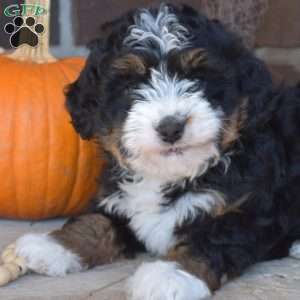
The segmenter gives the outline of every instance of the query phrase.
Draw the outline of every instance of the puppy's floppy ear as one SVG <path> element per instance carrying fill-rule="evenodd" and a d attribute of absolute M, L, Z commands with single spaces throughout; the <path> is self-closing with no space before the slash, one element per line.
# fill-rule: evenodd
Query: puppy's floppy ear
<path fill-rule="evenodd" d="M 113 22 L 103 24 L 99 33 L 99 37 L 88 44 L 88 48 L 91 50 L 85 66 L 77 80 L 69 86 L 66 92 L 66 106 L 71 116 L 73 126 L 83 139 L 91 139 L 96 135 L 100 120 L 96 121 L 99 113 L 101 102 L 102 93 L 101 88 L 105 75 L 106 62 L 109 55 L 114 55 L 118 50 L 118 45 L 121 39 L 119 29 L 122 24 L 126 29 L 128 25 L 123 19 L 119 19 Z"/>
<path fill-rule="evenodd" d="M 122 41 L 127 33 L 128 26 L 132 23 L 132 14 L 128 14 L 128 16 L 122 17 L 112 22 L 106 23 L 102 25 L 98 38 L 89 43 L 88 47 L 91 51 L 85 66 L 77 80 L 69 86 L 66 92 L 67 101 L 66 106 L 72 118 L 72 123 L 77 132 L 85 139 L 92 139 L 100 131 L 106 130 L 100 124 L 103 119 L 104 111 L 101 118 L 98 116 L 100 115 L 104 92 L 102 87 L 105 80 L 106 80 L 108 63 L 113 56 L 118 56 L 122 46 Z M 127 61 L 120 62 L 119 66 L 126 69 L 126 65 L 142 70 L 143 67 L 137 59 L 132 58 Z"/>
<path fill-rule="evenodd" d="M 90 139 L 94 137 L 96 133 L 96 125 L 97 127 L 96 118 L 98 112 L 101 101 L 101 84 L 102 78 L 100 68 L 101 61 L 104 54 L 99 54 L 99 50 L 93 50 L 90 55 L 78 79 L 67 88 L 66 93 L 66 107 L 71 116 L 73 126 L 83 139 Z"/>
<path fill-rule="evenodd" d="M 97 105 L 93 98 L 89 97 L 86 90 L 84 89 L 88 89 L 88 85 L 82 83 L 80 79 L 79 79 L 69 86 L 66 92 L 67 99 L 66 103 L 66 107 L 71 116 L 73 125 L 75 129 L 80 135 L 84 139 L 89 139 L 93 137 L 95 124 L 94 123 L 94 116 L 93 110 Z"/>

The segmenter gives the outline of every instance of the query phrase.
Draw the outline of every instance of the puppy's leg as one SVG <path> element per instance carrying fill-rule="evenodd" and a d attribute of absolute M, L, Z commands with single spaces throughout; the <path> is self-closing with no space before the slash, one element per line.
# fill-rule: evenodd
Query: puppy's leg
<path fill-rule="evenodd" d="M 184 268 L 175 262 L 160 261 L 149 263 L 143 263 L 129 280 L 127 284 L 127 299 L 132 300 L 198 300 L 203 299 L 211 295 L 211 293 L 205 281 L 195 276 L 183 269 Z"/>
<path fill-rule="evenodd" d="M 289 250 L 289 255 L 294 258 L 299 259 L 300 259 L 300 240 L 298 240 L 294 242 Z"/>
<path fill-rule="evenodd" d="M 199 300 L 210 296 L 212 291 L 219 287 L 220 283 L 216 274 L 209 266 L 208 261 L 199 257 L 194 257 L 189 250 L 188 247 L 182 246 L 178 246 L 171 250 L 167 256 L 165 261 L 157 261 L 153 263 L 146 263 L 142 264 L 128 282 L 127 289 L 128 299 L 133 300 L 158 300 L 162 299 L 167 300 Z"/>
<path fill-rule="evenodd" d="M 216 218 L 207 217 L 186 226 L 177 231 L 177 237 L 181 242 L 168 253 L 165 262 L 158 262 L 141 266 L 129 282 L 128 291 L 131 298 L 135 300 L 155 300 L 159 299 L 170 300 L 183 300 L 187 299 L 196 300 L 204 299 L 214 291 L 220 287 L 223 281 L 238 275 L 251 265 L 267 258 L 273 247 L 279 243 L 284 236 L 284 230 L 277 226 L 276 220 L 272 219 L 267 222 L 261 222 L 261 218 L 254 219 L 252 215 L 230 213 Z"/>
<path fill-rule="evenodd" d="M 81 271 L 96 265 L 110 263 L 124 256 L 128 246 L 125 243 L 125 239 L 138 246 L 138 244 L 129 233 L 125 233 L 124 225 L 121 230 L 117 225 L 113 224 L 111 220 L 99 214 L 91 214 L 81 216 L 65 224 L 62 229 L 46 234 L 28 234 L 22 237 L 17 240 L 15 249 L 16 255 L 25 259 L 28 268 L 35 272 L 53 276 L 62 276 L 68 273 Z"/>
<path fill-rule="evenodd" d="M 214 291 L 220 287 L 224 278 L 221 278 L 220 273 L 211 266 L 211 262 L 203 256 L 196 256 L 190 247 L 184 244 L 179 244 L 172 249 L 171 249 L 166 257 L 167 260 L 175 262 L 181 266 L 185 271 L 193 275 L 202 280 L 207 286 L 210 291 Z"/>

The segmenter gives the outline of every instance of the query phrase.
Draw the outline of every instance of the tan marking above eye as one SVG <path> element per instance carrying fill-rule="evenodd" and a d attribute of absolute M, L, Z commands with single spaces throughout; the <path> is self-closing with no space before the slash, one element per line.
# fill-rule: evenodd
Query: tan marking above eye
<path fill-rule="evenodd" d="M 193 49 L 187 50 L 181 54 L 180 59 L 180 63 L 184 70 L 192 68 L 195 68 L 202 64 L 204 64 L 207 60 L 207 54 L 205 49 L 201 48 L 197 48 Z"/>
<path fill-rule="evenodd" d="M 128 54 L 124 56 L 115 60 L 112 65 L 115 69 L 122 73 L 127 74 L 131 73 L 144 74 L 146 73 L 146 67 L 145 63 L 142 58 L 134 54 Z"/>

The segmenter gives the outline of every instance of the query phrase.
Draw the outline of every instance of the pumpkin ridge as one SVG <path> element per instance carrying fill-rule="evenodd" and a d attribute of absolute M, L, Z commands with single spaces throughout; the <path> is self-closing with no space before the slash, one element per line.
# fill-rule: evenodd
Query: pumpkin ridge
<path fill-rule="evenodd" d="M 69 130 L 65 127 L 69 125 L 66 120 L 67 113 L 64 106 L 64 102 L 65 98 L 63 94 L 61 94 L 54 107 L 51 106 L 52 110 L 53 111 L 49 114 L 53 124 L 52 129 L 53 134 L 50 141 L 55 140 L 51 144 L 57 145 L 64 148 L 66 150 L 61 152 L 59 148 L 51 147 L 52 151 L 52 155 L 55 160 L 59 160 L 61 167 L 57 171 L 61 178 L 58 182 L 59 186 L 59 193 L 52 193 L 52 197 L 54 197 L 56 205 L 52 210 L 56 217 L 60 212 L 64 214 L 69 201 L 69 193 L 71 193 L 73 189 L 73 182 L 78 174 L 73 170 L 77 170 L 77 166 L 74 166 L 74 162 L 72 162 L 72 170 L 71 174 L 72 178 L 65 174 L 64 165 L 70 166 L 70 163 L 67 156 L 69 152 L 66 147 L 75 147 L 76 151 L 76 161 L 78 161 L 78 140 L 77 136 L 74 136 L 75 133 L 70 136 L 65 133 Z M 63 90 L 64 83 L 70 81 L 68 77 L 63 73 L 58 63 L 53 65 L 52 66 L 52 73 L 59 74 L 62 78 L 55 78 L 55 85 L 56 89 Z M 52 173 L 50 179 L 51 189 L 55 188 L 56 183 L 53 179 L 53 175 Z M 54 116 L 58 111 L 60 115 L 59 122 L 58 124 L 54 118 Z M 61 191 L 62 187 L 64 189 L 64 193 L 62 195 Z M 64 143 L 67 139 L 68 144 Z M 61 126 L 58 130 L 57 126 Z M 49 100 L 51 104 L 51 99 L 49 99 Z M 50 200 L 53 202 L 53 199 Z"/>
<path fill-rule="evenodd" d="M 44 141 L 45 145 L 44 156 L 43 158 L 45 163 L 45 166 L 43 170 L 43 190 L 41 193 L 41 198 L 39 199 L 37 198 L 35 204 L 37 207 L 35 215 L 43 216 L 47 216 L 49 198 L 48 200 L 49 168 L 49 159 L 50 145 L 49 141 L 50 141 L 49 108 L 49 103 L 45 97 L 46 81 L 45 73 L 43 69 L 41 64 L 35 64 L 35 65 L 39 72 L 40 77 L 41 91 L 44 91 L 39 96 L 44 101 L 40 104 L 43 105 L 43 114 L 46 118 L 42 121 L 45 125 L 45 130 L 42 132 L 43 136 L 41 137 Z"/>
<path fill-rule="evenodd" d="M 34 97 L 28 97 L 28 109 L 30 109 L 30 115 L 27 121 L 28 123 L 27 127 L 28 125 L 27 131 L 26 129 L 28 135 L 26 138 L 26 147 L 25 145 L 26 152 L 26 156 L 25 154 L 26 159 L 25 163 L 25 167 L 27 174 L 27 176 L 29 183 L 26 188 L 27 188 L 27 193 L 25 194 L 29 197 L 27 198 L 31 198 L 31 194 L 32 186 L 31 187 L 32 179 L 32 172 L 30 164 L 30 150 L 29 141 L 31 137 L 30 138 L 30 134 L 32 131 L 32 116 L 33 112 L 32 110 L 33 106 L 33 102 L 32 98 Z M 36 210 L 32 207 L 32 203 L 30 202 L 29 210 L 33 211 Z M 32 72 L 34 72 L 37 70 L 33 69 Z M 30 86 L 31 91 L 32 90 L 32 86 Z"/>
<path fill-rule="evenodd" d="M 19 121 L 16 115 L 18 112 L 17 106 L 18 107 L 20 106 L 20 102 L 17 100 L 18 101 L 14 101 L 13 107 L 14 107 L 13 111 L 12 124 L 12 135 L 11 133 L 13 143 L 12 144 L 12 174 L 13 182 L 17 182 L 19 178 L 18 178 L 17 174 L 19 173 L 19 168 L 17 167 L 17 163 L 15 157 L 17 157 L 16 154 L 16 150 L 17 152 L 15 141 L 18 140 L 17 131 L 17 126 Z M 15 184 L 14 193 L 16 201 L 16 215 L 19 216 L 21 215 L 20 211 L 21 203 L 24 199 L 24 195 L 20 195 L 19 191 L 17 186 L 19 185 Z M 24 82 L 21 80 L 26 76 L 23 76 L 27 73 L 28 65 L 26 65 L 19 74 L 19 78 L 20 82 Z M 17 84 L 16 87 L 16 98 L 14 99 L 20 99 L 22 84 Z"/>
<path fill-rule="evenodd" d="M 75 177 L 74 175 L 72 181 L 70 184 L 70 188 L 68 192 L 66 192 L 66 199 L 71 199 L 71 201 L 64 201 L 65 204 L 62 210 L 63 214 L 65 214 L 70 211 L 72 210 L 72 201 L 74 193 L 75 187 L 78 181 L 78 174 L 79 174 L 78 170 L 82 155 L 82 150 L 80 146 L 80 138 L 79 136 L 75 131 L 74 134 L 76 137 L 76 149 L 77 155 L 76 164 L 74 167 Z M 74 79 L 67 75 L 67 71 L 64 68 L 64 66 L 61 61 L 57 61 L 56 67 L 61 71 L 61 73 L 64 77 L 66 82 L 72 82 L 73 80 Z M 67 115 L 67 111 L 65 107 L 65 103 L 63 103 L 63 108 L 64 110 Z M 78 68 L 76 71 L 78 72 Z M 71 124 L 67 124 L 65 125 L 69 125 Z"/>
<path fill-rule="evenodd" d="M 79 212 L 86 204 L 86 202 L 83 207 L 83 201 L 80 200 L 83 199 L 83 195 L 90 194 L 92 190 L 93 186 L 91 182 L 88 182 L 89 185 L 86 184 L 88 178 L 96 174 L 92 174 L 94 170 L 94 167 L 89 167 L 88 169 L 83 165 L 81 157 L 84 156 L 92 156 L 92 153 L 97 152 L 97 146 L 92 147 L 88 147 L 87 142 L 81 139 L 79 135 L 75 133 L 78 137 L 79 147 L 79 154 L 77 163 L 76 168 L 77 166 L 76 173 L 76 181 L 74 182 L 72 194 L 71 193 L 69 204 L 67 208 L 66 213 L 67 214 L 71 211 Z M 66 70 L 67 66 L 60 61 L 58 63 L 62 71 L 65 75 L 71 83 L 73 81 L 67 76 Z M 81 182 L 84 177 L 84 187 L 82 187 L 79 195 L 77 195 L 78 185 L 78 179 L 80 174 L 81 176 Z M 100 171 L 95 177 L 95 181 L 99 175 Z M 99 165 L 98 170 L 100 170 L 101 164 L 97 162 Z M 82 167 L 84 171 L 82 176 Z M 75 197 L 75 205 L 73 201 Z M 89 200 L 91 199 L 86 199 Z"/>
<path fill-rule="evenodd" d="M 16 97 L 13 97 L 14 101 L 13 106 L 14 108 L 12 114 L 11 121 L 10 136 L 12 137 L 11 140 L 11 154 L 10 154 L 12 170 L 11 175 L 12 184 L 11 184 L 13 192 L 14 198 L 15 200 L 16 198 L 15 214 L 18 215 L 19 211 L 19 206 L 17 194 L 17 185 L 14 185 L 13 182 L 16 182 L 16 177 L 15 159 L 15 143 L 14 145 L 15 137 L 16 132 L 15 134 L 16 122 L 15 123 L 16 116 L 15 118 L 16 110 L 16 102 L 18 102 L 14 99 L 18 99 L 19 91 L 17 87 L 15 90 Z"/>
<path fill-rule="evenodd" d="M 46 135 L 47 146 L 46 165 L 47 163 L 46 170 L 46 176 L 45 181 L 46 179 L 45 192 L 45 197 L 44 202 L 45 200 L 45 205 L 42 206 L 42 211 L 41 215 L 46 217 L 48 211 L 50 210 L 48 206 L 49 206 L 48 202 L 52 200 L 50 199 L 49 198 L 49 177 L 50 157 L 50 153 L 52 148 L 48 146 L 51 144 L 50 135 L 51 128 L 50 119 L 51 119 L 49 115 L 50 114 L 49 110 L 49 106 L 48 97 L 45 99 L 46 107 L 46 122 L 47 126 Z M 42 75 L 42 80 L 41 80 L 43 88 L 43 91 L 46 91 L 46 96 L 47 94 L 47 86 L 46 75 L 45 73 L 43 77 Z M 42 74 L 43 72 L 42 68 L 41 67 L 40 70 Z"/>
<path fill-rule="evenodd" d="M 63 86 L 75 81 L 84 64 L 84 60 L 76 59 L 57 60 L 58 64 L 46 62 L 40 64 L 34 61 L 21 61 L 15 58 L 0 55 L 0 68 L 4 75 L 0 115 L 3 120 L 3 125 L 0 134 L 1 145 L 0 175 L 3 179 L 3 189 L 0 198 L 0 216 L 4 217 L 34 220 L 61 216 L 72 215 L 82 212 L 91 198 L 96 192 L 96 177 L 100 174 L 103 164 L 96 154 L 101 151 L 90 141 L 81 140 L 69 121 L 70 117 L 64 107 L 64 101 Z M 8 68 L 10 72 L 7 77 Z"/>
<path fill-rule="evenodd" d="M 72 189 L 69 195 L 69 199 L 73 200 L 77 185 L 78 185 L 78 180 L 80 172 L 80 163 L 82 155 L 82 151 L 83 153 L 80 137 L 78 137 L 77 142 L 77 146 L 78 152 L 76 166 L 76 172 L 73 183 L 72 188 Z M 64 213 L 67 213 L 72 210 L 76 210 L 76 205 L 75 207 L 71 207 L 73 206 L 73 201 L 69 201 L 67 204 L 67 206 L 65 208 Z M 77 204 L 81 204 L 81 196 Z"/>
<path fill-rule="evenodd" d="M 1 212 L 0 216 L 7 215 L 13 215 L 17 213 L 16 205 L 12 205 L 11 199 L 16 199 L 16 193 L 15 176 L 13 168 L 13 161 L 14 157 L 12 154 L 14 150 L 13 147 L 14 147 L 12 135 L 13 135 L 14 113 L 15 115 L 14 104 L 16 101 L 18 93 L 18 89 L 16 88 L 11 92 L 11 83 L 8 77 L 5 75 L 5 83 L 4 85 L 6 93 L 8 93 L 8 97 L 5 93 L 3 98 L 0 99 L 5 102 L 4 105 L 4 109 L 0 115 L 4 120 L 4 137 L 5 147 L 1 149 L 1 156 L 3 152 L 3 154 L 7 156 L 7 160 L 1 162 L 1 167 L 3 164 L 4 170 L 9 172 L 6 178 L 4 196 L 2 192 L 1 199 L 2 204 L 3 202 L 4 211 Z M 1 58 L 5 59 L 5 64 L 0 65 L 2 67 L 7 64 L 10 68 L 14 61 L 7 60 L 5 56 L 1 55 Z M 6 174 L 1 171 L 1 176 L 5 176 Z M 13 73 L 14 68 L 12 68 Z M 5 71 L 5 68 L 2 69 Z"/>

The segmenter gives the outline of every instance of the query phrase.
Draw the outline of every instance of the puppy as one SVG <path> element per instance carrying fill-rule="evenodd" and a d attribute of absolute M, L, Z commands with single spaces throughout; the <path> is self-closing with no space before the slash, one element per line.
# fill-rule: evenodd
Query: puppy
<path fill-rule="evenodd" d="M 61 276 L 136 255 L 146 251 L 158 257 L 158 261 L 141 265 L 127 284 L 128 298 L 134 300 L 197 300 L 207 297 L 227 279 L 238 275 L 249 266 L 257 262 L 287 255 L 290 249 L 292 255 L 300 256 L 300 245 L 292 243 L 300 237 L 300 88 L 274 88 L 266 66 L 243 46 L 239 38 L 229 32 L 217 20 L 209 20 L 188 6 L 177 7 L 163 4 L 157 9 L 137 9 L 118 19 L 103 26 L 100 38 L 91 44 L 91 51 L 86 64 L 77 81 L 69 87 L 66 104 L 76 130 L 82 138 L 98 140 L 104 149 L 107 163 L 101 178 L 99 192 L 90 213 L 71 219 L 62 229 L 46 234 L 28 234 L 17 240 L 16 254 L 23 257 L 31 270 L 52 276 Z"/>

